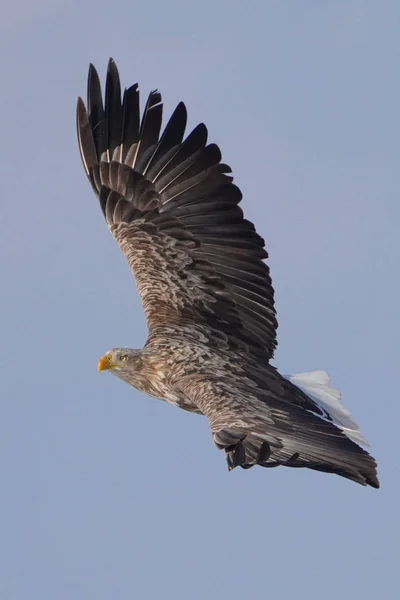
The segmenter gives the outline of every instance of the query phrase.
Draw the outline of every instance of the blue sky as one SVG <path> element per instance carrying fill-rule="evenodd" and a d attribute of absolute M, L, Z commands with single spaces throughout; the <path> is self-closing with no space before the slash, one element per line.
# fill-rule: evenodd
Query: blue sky
<path fill-rule="evenodd" d="M 338 0 L 334 3 L 224 0 L 182 1 L 25 0 L 3 8 L 0 26 L 1 100 L 0 330 L 2 341 L 0 423 L 0 597 L 9 600 L 103 600 L 125 598 L 191 600 L 256 597 L 278 600 L 396 597 L 399 553 L 398 382 L 399 360 L 399 207 L 400 5 L 396 1 Z M 224 458 L 213 445 L 206 420 L 145 397 L 115 378 L 96 374 L 97 358 L 111 346 L 141 347 L 146 337 L 146 324 L 130 272 L 108 230 L 81 167 L 75 136 L 75 97 L 85 94 L 88 62 L 94 62 L 103 78 L 109 56 L 115 57 L 125 86 L 138 80 L 144 94 L 156 87 L 162 91 L 167 115 L 181 99 L 188 105 L 190 127 L 204 120 L 244 194 L 243 209 L 267 241 L 280 325 L 276 364 L 283 373 L 326 368 L 369 442 L 378 461 L 382 489 L 376 492 L 333 476 L 292 469 L 227 471 Z"/>

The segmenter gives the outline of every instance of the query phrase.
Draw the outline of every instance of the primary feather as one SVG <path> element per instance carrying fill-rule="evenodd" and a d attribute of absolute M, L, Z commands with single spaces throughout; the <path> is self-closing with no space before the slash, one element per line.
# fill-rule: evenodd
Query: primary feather
<path fill-rule="evenodd" d="M 326 376 L 305 374 L 284 379 L 269 363 L 275 350 L 277 324 L 272 286 L 264 242 L 239 207 L 241 192 L 232 182 L 230 167 L 222 163 L 218 146 L 207 143 L 207 128 L 201 123 L 185 139 L 186 107 L 180 102 L 161 134 L 162 110 L 161 95 L 156 91 L 150 94 L 140 119 L 138 84 L 124 91 L 122 98 L 119 76 L 114 61 L 110 60 L 107 75 L 104 106 L 98 74 L 93 66 L 89 67 L 87 108 L 79 98 L 77 109 L 78 140 L 84 168 L 98 198 L 108 226 L 129 263 L 136 281 L 149 327 L 149 339 L 141 351 L 127 351 L 123 363 L 117 359 L 119 348 L 108 353 L 112 372 L 140 390 L 188 410 L 205 415 L 209 419 L 215 443 L 226 451 L 228 466 L 248 468 L 256 464 L 266 467 L 281 465 L 309 468 L 338 474 L 363 484 L 379 487 L 374 459 L 356 443 L 362 441 L 357 427 L 339 401 L 338 392 L 327 386 Z"/>

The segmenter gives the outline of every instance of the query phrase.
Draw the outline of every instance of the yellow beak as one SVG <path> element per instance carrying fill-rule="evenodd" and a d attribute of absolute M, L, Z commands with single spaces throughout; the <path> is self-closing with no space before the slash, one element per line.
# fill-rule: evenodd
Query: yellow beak
<path fill-rule="evenodd" d="M 101 357 L 98 363 L 98 372 L 100 372 L 104 370 L 108 370 L 112 368 L 112 366 L 113 366 L 111 361 L 109 355 L 105 355 Z"/>

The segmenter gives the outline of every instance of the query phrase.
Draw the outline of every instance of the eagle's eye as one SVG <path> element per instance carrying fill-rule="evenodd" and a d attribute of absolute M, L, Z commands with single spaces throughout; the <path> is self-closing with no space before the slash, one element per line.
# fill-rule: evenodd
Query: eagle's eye
<path fill-rule="evenodd" d="M 128 356 L 126 355 L 121 355 L 120 354 L 119 359 L 121 362 L 125 362 L 128 358 Z"/>

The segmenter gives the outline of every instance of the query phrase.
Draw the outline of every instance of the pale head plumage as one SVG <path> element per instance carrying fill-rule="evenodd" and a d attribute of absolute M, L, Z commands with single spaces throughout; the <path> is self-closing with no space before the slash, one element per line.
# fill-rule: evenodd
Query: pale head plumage
<path fill-rule="evenodd" d="M 142 358 L 143 350 L 120 347 L 108 350 L 100 359 L 98 363 L 98 372 L 107 371 L 132 385 L 147 394 L 150 386 Z"/>
<path fill-rule="evenodd" d="M 117 374 L 120 372 L 132 372 L 138 369 L 140 361 L 141 350 L 126 348 L 110 348 L 100 359 L 98 365 L 98 371 L 109 370 Z"/>

